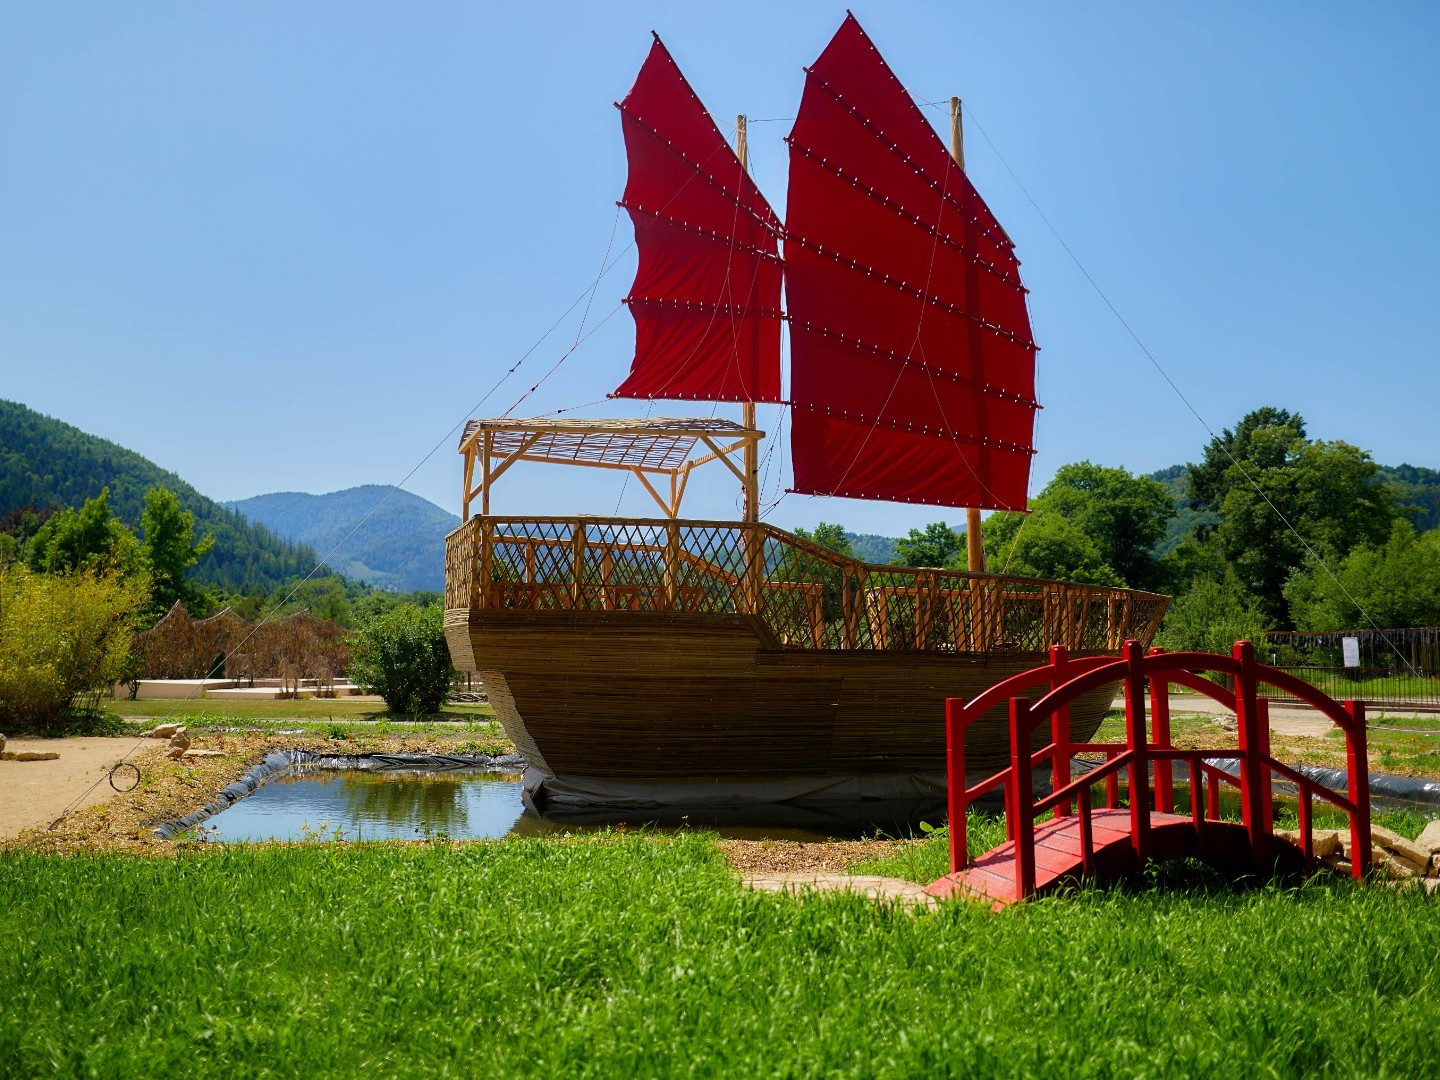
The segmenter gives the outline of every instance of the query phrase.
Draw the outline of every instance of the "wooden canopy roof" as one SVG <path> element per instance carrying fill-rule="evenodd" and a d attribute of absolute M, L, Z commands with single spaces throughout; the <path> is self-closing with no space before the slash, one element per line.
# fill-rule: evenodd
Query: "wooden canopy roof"
<path fill-rule="evenodd" d="M 722 461 L 747 489 L 747 506 L 754 501 L 748 489 L 753 482 L 730 456 L 759 440 L 765 433 L 721 418 L 578 419 L 567 418 L 473 419 L 466 424 L 458 450 L 465 457 L 464 518 L 470 517 L 470 502 L 479 494 L 483 513 L 489 513 L 489 491 L 495 480 L 516 461 L 573 465 L 624 470 L 634 474 L 670 518 L 678 516 L 679 504 L 692 469 L 714 460 Z M 659 492 L 647 474 L 669 477 L 669 498 Z"/>

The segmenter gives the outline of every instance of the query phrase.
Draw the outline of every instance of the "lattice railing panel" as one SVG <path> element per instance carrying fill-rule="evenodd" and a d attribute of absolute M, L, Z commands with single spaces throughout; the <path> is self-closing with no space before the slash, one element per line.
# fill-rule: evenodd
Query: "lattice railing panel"
<path fill-rule="evenodd" d="M 447 538 L 446 606 L 535 610 L 627 610 L 756 614 L 782 647 L 818 649 L 911 650 L 934 652 L 1041 651 L 1056 643 L 1080 651 L 1115 651 L 1127 637 L 1149 643 L 1168 602 L 1166 597 L 1126 590 L 934 569 L 871 566 L 857 562 L 769 526 L 708 522 L 587 518 L 559 519 L 482 517 L 469 520 Z"/>

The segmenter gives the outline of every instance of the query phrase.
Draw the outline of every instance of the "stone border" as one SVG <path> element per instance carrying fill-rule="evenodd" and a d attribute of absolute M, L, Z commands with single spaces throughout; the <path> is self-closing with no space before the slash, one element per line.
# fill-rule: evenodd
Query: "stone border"
<path fill-rule="evenodd" d="M 171 840 L 253 793 L 268 780 L 298 770 L 336 770 L 353 769 L 375 772 L 459 772 L 463 771 L 494 772 L 524 769 L 524 761 L 519 755 L 417 754 L 385 754 L 345 755 L 317 753 L 302 749 L 273 751 L 259 764 L 251 768 L 238 780 L 222 788 L 217 798 L 194 812 L 164 823 L 152 830 L 154 837 L 163 840 Z"/>

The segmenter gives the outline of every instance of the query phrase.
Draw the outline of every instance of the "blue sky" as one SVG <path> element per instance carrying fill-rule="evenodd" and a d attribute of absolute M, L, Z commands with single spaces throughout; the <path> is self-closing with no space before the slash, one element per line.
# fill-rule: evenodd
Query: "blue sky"
<path fill-rule="evenodd" d="M 625 172 L 615 101 L 626 93 L 656 28 L 725 130 L 740 111 L 759 121 L 793 117 L 804 73 L 843 17 L 843 6 L 817 3 L 597 4 L 156 3 L 9 3 L 0 13 L 0 394 L 136 449 L 218 499 L 399 481 L 438 445 L 405 486 L 458 511 L 459 465 L 450 431 L 484 398 L 481 415 L 501 414 L 565 354 L 580 332 L 583 303 L 496 389 L 502 376 L 594 282 L 608 248 L 621 259 L 597 287 L 582 332 L 595 331 L 516 412 L 523 415 L 601 400 L 627 369 L 634 330 L 620 303 L 634 269 L 627 221 L 615 211 Z M 1084 459 L 1144 472 L 1197 457 L 1207 434 L 1104 305 L 1026 196 L 1025 190 L 1206 421 L 1217 430 L 1264 403 L 1301 411 L 1313 436 L 1353 441 L 1383 462 L 1437 466 L 1435 343 L 1440 336 L 1440 164 L 1434 132 L 1440 97 L 1440 12 L 1424 3 L 887 3 L 854 9 L 905 85 L 928 101 L 961 94 L 971 112 L 968 171 L 1018 245 L 1041 347 L 1035 491 L 1064 463 Z M 497 513 L 649 512 L 643 494 L 602 474 L 555 469 L 509 473 L 494 495 Z M 897 534 L 940 516 L 935 509 L 787 496 L 768 515 L 781 526 L 836 520 L 856 530 Z M 751 127 L 752 171 L 773 202 L 783 207 L 783 121 Z M 720 470 L 687 500 L 691 516 L 732 515 L 737 493 Z M 782 450 L 769 460 L 767 504 L 783 493 Z M 638 414 L 644 404 L 608 402 L 592 414 Z M 661 404 L 656 415 L 681 415 L 695 406 Z"/>

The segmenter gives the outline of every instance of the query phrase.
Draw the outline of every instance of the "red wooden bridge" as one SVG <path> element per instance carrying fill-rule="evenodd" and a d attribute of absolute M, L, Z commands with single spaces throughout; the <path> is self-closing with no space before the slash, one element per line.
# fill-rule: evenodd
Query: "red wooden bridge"
<path fill-rule="evenodd" d="M 1083 877 L 1107 877 L 1131 872 L 1149 860 L 1190 856 L 1246 868 L 1308 869 L 1313 865 L 1312 810 L 1316 798 L 1342 809 L 1349 817 L 1353 875 L 1362 878 L 1369 868 L 1371 847 L 1364 705 L 1356 700 L 1339 703 L 1282 670 L 1256 662 L 1251 642 L 1236 642 L 1232 655 L 1154 650 L 1145 655 L 1137 642 L 1127 641 L 1120 657 L 1069 658 L 1063 646 L 1050 649 L 1050 664 L 1006 679 L 971 701 L 947 700 L 947 719 L 951 872 L 926 889 L 936 896 L 967 895 L 1002 906 Z M 1257 691 L 1263 682 L 1307 703 L 1335 722 L 1347 740 L 1348 790 L 1342 795 L 1270 757 L 1268 703 Z M 1237 714 L 1238 745 L 1232 750 L 1181 750 L 1171 744 L 1168 701 L 1171 684 L 1203 693 Z M 1068 705 L 1079 695 L 1117 681 L 1125 687 L 1126 739 L 1124 743 L 1072 743 Z M 968 726 L 989 710 L 1008 701 L 1012 763 L 1002 771 L 967 788 L 963 735 Z M 971 803 L 996 789 L 1004 789 L 1008 841 L 970 863 L 966 851 L 966 812 Z M 1273 786 L 1277 778 L 1295 786 L 1298 794 L 1299 843 L 1294 843 L 1273 833 Z M 1241 822 L 1220 820 L 1221 785 L 1238 787 Z M 1188 813 L 1176 813 L 1174 762 L 1188 767 Z M 1072 780 L 1072 758 L 1079 753 L 1105 760 Z M 1036 798 L 1034 769 L 1050 764 L 1051 792 Z M 1233 691 L 1202 676 L 1207 671 L 1231 676 Z M 1125 774 L 1128 806 L 1121 807 L 1119 778 Z M 1050 739 L 1039 746 L 1041 725 L 1049 720 Z M 1103 785 L 1103 805 L 1096 807 L 1096 789 Z M 1221 767 L 1234 762 L 1236 774 Z M 1040 690 L 1034 702 L 1025 694 Z"/>

